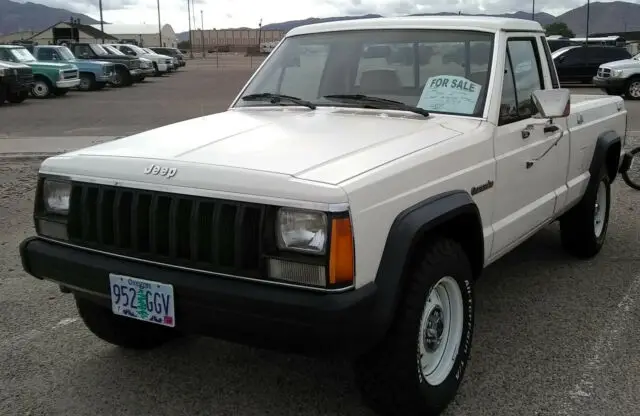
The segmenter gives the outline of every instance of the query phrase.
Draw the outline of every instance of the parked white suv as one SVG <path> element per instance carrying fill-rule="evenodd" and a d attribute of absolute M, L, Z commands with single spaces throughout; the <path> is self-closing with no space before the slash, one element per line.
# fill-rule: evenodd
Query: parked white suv
<path fill-rule="evenodd" d="M 36 277 L 58 283 L 63 291 L 73 293 L 79 313 L 87 327 L 101 339 L 126 348 L 153 348 L 180 334 L 191 332 L 264 347 L 353 357 L 357 383 L 367 404 L 383 415 L 439 414 L 454 398 L 470 361 L 476 303 L 474 285 L 485 267 L 505 255 L 550 222 L 560 221 L 562 247 L 580 259 L 595 256 L 605 243 L 611 206 L 611 183 L 630 161 L 623 151 L 627 112 L 621 97 L 571 94 L 560 86 L 542 27 L 534 21 L 491 17 L 427 16 L 334 22 L 298 27 L 289 31 L 240 92 L 227 111 L 194 118 L 47 159 L 39 170 L 34 214 L 37 236 L 26 239 L 19 247 L 25 271 Z"/>
<path fill-rule="evenodd" d="M 134 56 L 140 58 L 146 58 L 152 61 L 155 72 L 155 76 L 160 76 L 165 73 L 167 73 L 172 65 L 172 58 L 167 56 L 153 53 L 149 53 L 136 45 L 130 44 L 108 44 L 111 46 L 116 48 L 125 54 L 130 56 Z"/>

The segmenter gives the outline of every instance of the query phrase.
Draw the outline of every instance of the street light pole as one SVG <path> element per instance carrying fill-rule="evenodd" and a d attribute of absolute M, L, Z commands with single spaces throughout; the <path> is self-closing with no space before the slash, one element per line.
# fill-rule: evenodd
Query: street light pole
<path fill-rule="evenodd" d="M 103 11 L 102 0 L 99 0 L 100 17 L 101 33 L 102 40 L 102 44 L 104 44 L 105 39 L 104 38 L 104 28 L 103 15 Z"/>
<path fill-rule="evenodd" d="M 189 38 L 189 42 L 190 58 L 193 59 L 193 41 L 192 37 L 191 20 L 191 15 L 190 4 L 191 0 L 187 0 L 188 12 L 188 20 Z"/>
<path fill-rule="evenodd" d="M 157 4 L 158 22 L 158 27 L 159 33 L 158 31 L 159 37 L 159 47 L 162 47 L 162 34 L 161 25 L 160 6 L 160 0 L 157 0 Z"/>
<path fill-rule="evenodd" d="M 205 55 L 204 33 L 203 14 L 203 10 L 201 10 L 201 34 L 202 50 L 203 60 L 206 56 Z"/>

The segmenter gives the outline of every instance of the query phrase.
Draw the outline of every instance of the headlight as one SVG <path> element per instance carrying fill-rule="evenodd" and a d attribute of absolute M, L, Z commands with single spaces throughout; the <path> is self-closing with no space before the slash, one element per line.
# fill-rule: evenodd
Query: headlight
<path fill-rule="evenodd" d="M 622 75 L 623 71 L 624 70 L 618 69 L 614 69 L 616 70 L 612 70 L 611 73 L 613 77 L 618 77 Z"/>
<path fill-rule="evenodd" d="M 305 252 L 315 254 L 325 254 L 327 238 L 327 215 L 321 212 L 297 210 L 295 209 L 281 208 L 278 213 L 276 228 L 278 247 L 281 249 Z"/>
<path fill-rule="evenodd" d="M 45 210 L 50 213 L 62 215 L 68 214 L 71 191 L 71 185 L 70 183 L 53 180 L 45 180 L 43 186 L 43 199 Z"/>

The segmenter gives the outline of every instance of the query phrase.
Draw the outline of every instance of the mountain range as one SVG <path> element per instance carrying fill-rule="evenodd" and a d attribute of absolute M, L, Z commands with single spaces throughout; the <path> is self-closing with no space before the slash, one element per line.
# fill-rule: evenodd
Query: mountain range
<path fill-rule="evenodd" d="M 0 34 L 6 34 L 24 30 L 42 30 L 60 21 L 68 21 L 70 17 L 81 20 L 83 24 L 95 24 L 100 22 L 87 15 L 71 12 L 65 9 L 53 8 L 31 2 L 21 3 L 10 0 L 0 0 Z M 589 33 L 609 32 L 640 31 L 640 4 L 618 1 L 604 3 L 600 2 L 591 2 L 590 7 Z M 586 4 L 556 16 L 542 12 L 535 14 L 535 20 L 544 26 L 551 23 L 560 21 L 566 23 L 577 36 L 586 34 L 586 19 L 587 9 Z M 311 17 L 306 19 L 267 24 L 262 27 L 263 30 L 282 30 L 287 31 L 298 26 L 313 23 L 383 17 L 377 13 L 357 16 L 340 16 L 324 18 Z M 526 19 L 531 19 L 531 12 L 521 12 L 501 14 L 491 16 L 512 17 Z M 177 33 L 180 40 L 188 40 L 188 32 Z M 418 14 L 421 15 L 456 15 L 453 13 Z"/>

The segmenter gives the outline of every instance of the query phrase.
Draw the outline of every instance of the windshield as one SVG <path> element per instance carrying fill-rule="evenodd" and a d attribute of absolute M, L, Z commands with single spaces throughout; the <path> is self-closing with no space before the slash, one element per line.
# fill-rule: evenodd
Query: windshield
<path fill-rule="evenodd" d="M 302 99 L 319 106 L 347 106 L 362 107 L 367 103 L 324 98 L 328 95 L 345 95 L 358 94 L 398 101 L 404 104 L 421 108 L 430 112 L 474 116 L 480 116 L 483 112 L 491 65 L 493 46 L 493 34 L 481 32 L 457 30 L 366 30 L 311 34 L 286 38 L 247 86 L 242 95 L 268 93 L 283 94 Z M 235 107 L 261 106 L 268 105 L 268 101 L 240 100 L 235 103 Z"/>
<path fill-rule="evenodd" d="M 68 47 L 64 47 L 58 48 L 58 52 L 61 56 L 63 60 L 71 61 L 75 61 L 76 59 L 72 52 L 70 51 Z"/>
<path fill-rule="evenodd" d="M 125 54 L 115 47 L 114 47 L 110 45 L 104 45 L 103 48 L 105 48 L 107 51 L 117 55 L 125 55 Z"/>
<path fill-rule="evenodd" d="M 144 50 L 136 45 L 130 44 L 125 45 L 127 46 L 133 50 L 138 54 L 148 54 Z"/>
<path fill-rule="evenodd" d="M 13 48 L 9 49 L 14 57 L 18 62 L 32 62 L 36 61 L 36 58 L 25 48 Z"/>
<path fill-rule="evenodd" d="M 108 51 L 104 49 L 101 45 L 97 44 L 90 44 L 91 49 L 98 55 L 108 55 L 109 53 Z"/>

